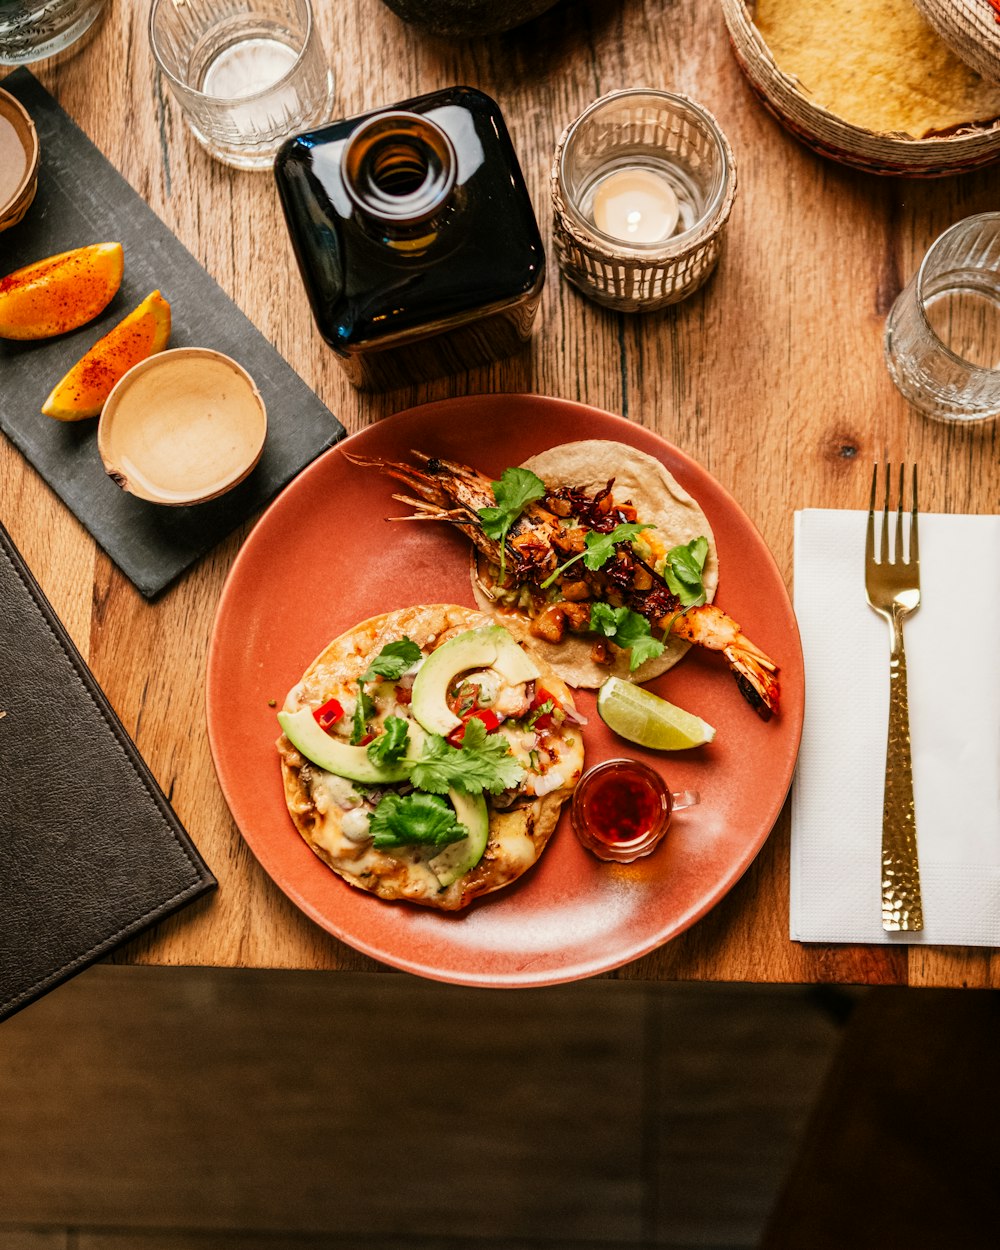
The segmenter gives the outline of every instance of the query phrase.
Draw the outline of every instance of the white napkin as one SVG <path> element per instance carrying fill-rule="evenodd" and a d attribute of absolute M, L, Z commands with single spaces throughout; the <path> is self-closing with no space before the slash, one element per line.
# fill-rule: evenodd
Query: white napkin
<path fill-rule="evenodd" d="M 867 606 L 864 593 L 865 511 L 806 510 L 795 514 L 794 598 L 805 657 L 806 691 L 803 737 L 792 796 L 791 891 L 791 939 L 808 942 L 1000 946 L 1000 516 L 920 515 L 921 606 L 904 622 L 917 836 L 925 928 L 919 933 L 885 933 L 881 927 L 880 844 L 889 694 L 889 633 L 887 624 Z"/>

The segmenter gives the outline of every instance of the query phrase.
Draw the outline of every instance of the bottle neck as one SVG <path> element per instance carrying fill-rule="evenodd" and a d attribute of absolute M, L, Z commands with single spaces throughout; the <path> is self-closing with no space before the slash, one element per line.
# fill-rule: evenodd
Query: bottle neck
<path fill-rule="evenodd" d="M 421 251 L 432 243 L 454 209 L 457 156 L 447 133 L 426 117 L 396 109 L 379 114 L 362 124 L 349 139 L 342 154 L 341 171 L 347 194 L 370 232 L 388 246 L 403 252 Z"/>

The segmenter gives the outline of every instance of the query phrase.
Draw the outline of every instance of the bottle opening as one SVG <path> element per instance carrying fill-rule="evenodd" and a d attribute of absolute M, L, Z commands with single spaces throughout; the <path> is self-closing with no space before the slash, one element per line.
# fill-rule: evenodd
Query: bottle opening
<path fill-rule="evenodd" d="M 401 225 L 423 222 L 440 210 L 450 197 L 455 182 L 456 158 L 452 143 L 444 131 L 425 117 L 400 111 L 380 114 L 359 127 L 345 147 L 342 162 L 344 182 L 349 195 L 359 209 L 383 222 Z"/>

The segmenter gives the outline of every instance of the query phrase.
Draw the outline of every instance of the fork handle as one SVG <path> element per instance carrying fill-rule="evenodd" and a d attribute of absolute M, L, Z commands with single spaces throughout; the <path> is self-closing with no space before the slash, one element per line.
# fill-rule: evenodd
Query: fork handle
<path fill-rule="evenodd" d="M 891 616 L 890 688 L 882 837 L 882 924 L 885 931 L 918 931 L 923 929 L 923 924 L 912 777 L 906 663 L 902 625 L 904 614 L 894 607 Z"/>

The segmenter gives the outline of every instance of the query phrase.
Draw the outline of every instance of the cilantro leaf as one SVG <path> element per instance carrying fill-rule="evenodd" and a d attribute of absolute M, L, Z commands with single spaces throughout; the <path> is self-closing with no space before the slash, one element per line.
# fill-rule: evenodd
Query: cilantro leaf
<path fill-rule="evenodd" d="M 587 568 L 593 571 L 601 568 L 613 555 L 616 544 L 632 539 L 644 530 L 654 528 L 648 524 L 636 522 L 626 522 L 618 525 L 607 534 L 591 531 L 585 536 L 585 549 L 573 556 L 556 569 L 541 585 L 543 589 L 548 587 L 564 570 L 582 558 Z"/>
<path fill-rule="evenodd" d="M 379 677 L 396 680 L 421 657 L 420 647 L 406 636 L 399 640 L 391 643 L 383 647 L 359 679 L 359 683 L 367 682 Z"/>
<path fill-rule="evenodd" d="M 367 733 L 367 721 L 374 711 L 374 702 L 364 691 L 363 682 L 359 679 L 358 688 L 358 697 L 352 721 L 352 730 L 350 738 L 350 743 L 356 746 Z"/>
<path fill-rule="evenodd" d="M 459 748 L 451 747 L 442 735 L 429 735 L 418 759 L 411 768 L 410 779 L 417 789 L 443 795 L 452 787 L 468 793 L 485 791 L 495 794 L 517 786 L 525 776 L 524 768 L 511 752 L 507 739 L 501 733 L 488 734 L 481 720 L 472 717 L 468 722 Z"/>
<path fill-rule="evenodd" d="M 634 671 L 646 660 L 659 656 L 664 650 L 664 643 L 652 637 L 651 626 L 645 617 L 625 606 L 617 608 L 603 602 L 596 602 L 591 606 L 590 628 L 615 642 L 619 647 L 630 651 L 630 671 Z"/>
<path fill-rule="evenodd" d="M 544 496 L 545 486 L 541 479 L 530 470 L 515 467 L 504 469 L 500 480 L 491 483 L 497 506 L 479 509 L 478 514 L 485 534 L 499 542 L 500 550 L 499 582 L 503 582 L 505 574 L 505 545 L 506 537 L 513 523 L 528 504 Z"/>
<path fill-rule="evenodd" d="M 669 588 L 678 598 L 683 607 L 699 606 L 706 602 L 706 594 L 702 576 L 709 549 L 707 537 L 699 536 L 686 545 L 680 545 L 671 549 L 664 558 L 663 578 Z"/>
<path fill-rule="evenodd" d="M 384 723 L 384 732 L 378 735 L 367 747 L 367 754 L 370 760 L 377 765 L 394 763 L 401 759 L 405 753 L 409 735 L 408 721 L 400 717 L 388 716 Z"/>
<path fill-rule="evenodd" d="M 414 792 L 404 796 L 394 791 L 385 794 L 373 813 L 368 816 L 375 847 L 380 849 L 411 845 L 427 845 L 441 847 L 468 836 L 468 829 L 458 822 L 453 808 L 447 801 L 432 794 Z"/>
<path fill-rule="evenodd" d="M 380 677 L 396 680 L 419 659 L 422 653 L 418 645 L 405 636 L 383 647 L 368 667 L 358 678 L 358 698 L 352 722 L 351 744 L 357 745 L 366 734 L 368 718 L 374 713 L 374 702 L 363 690 L 366 683 Z"/>
<path fill-rule="evenodd" d="M 615 639 L 616 644 L 630 651 L 630 671 L 635 671 L 644 661 L 660 656 L 665 648 L 664 643 L 652 637 L 650 623 L 641 615 L 626 608 L 627 615 L 619 625 Z"/>

